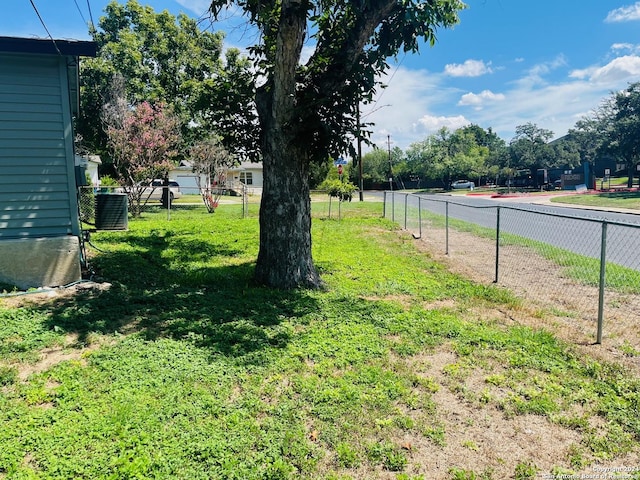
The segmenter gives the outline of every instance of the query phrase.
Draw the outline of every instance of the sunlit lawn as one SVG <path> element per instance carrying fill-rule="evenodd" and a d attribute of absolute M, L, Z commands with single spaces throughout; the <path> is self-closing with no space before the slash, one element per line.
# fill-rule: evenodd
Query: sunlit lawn
<path fill-rule="evenodd" d="M 555 464 L 565 469 L 582 467 L 574 462 L 577 451 L 584 463 L 622 455 L 633 449 L 640 435 L 639 382 L 619 369 L 578 355 L 548 332 L 502 326 L 493 319 L 482 320 L 469 313 L 479 306 L 517 307 L 518 302 L 507 292 L 453 275 L 422 253 L 382 215 L 381 202 L 340 204 L 340 221 L 327 203 L 314 202 L 313 255 L 327 287 L 319 291 L 277 291 L 253 285 L 251 276 L 258 249 L 257 205 L 251 205 L 248 218 L 242 218 L 240 205 L 222 205 L 213 215 L 200 208 L 151 213 L 130 221 L 128 232 L 97 232 L 92 239 L 92 265 L 110 289 L 18 306 L 0 305 L 0 478 L 45 478 L 324 479 L 371 478 L 426 479 L 429 452 L 445 447 L 449 433 L 433 397 L 441 389 L 447 389 L 489 414 L 510 417 L 532 413 L 577 429 L 582 439 L 570 457 L 559 452 Z M 445 367 L 446 383 L 413 368 L 418 360 L 443 349 L 456 358 Z M 513 476 L 527 465 L 535 473 L 535 458 L 509 463 L 496 458 L 495 468 L 507 469 Z M 470 470 L 451 464 L 451 478 L 484 478 Z M 483 390 L 474 397 L 464 384 L 469 375 L 477 375 Z M 44 367 L 37 362 L 44 352 L 58 352 L 58 361 Z M 596 418 L 599 430 L 589 427 Z"/>
<path fill-rule="evenodd" d="M 640 210 L 640 192 L 605 192 L 601 193 L 591 193 L 555 196 L 551 201 L 555 203 L 572 204 L 602 207 L 624 208 Z"/>

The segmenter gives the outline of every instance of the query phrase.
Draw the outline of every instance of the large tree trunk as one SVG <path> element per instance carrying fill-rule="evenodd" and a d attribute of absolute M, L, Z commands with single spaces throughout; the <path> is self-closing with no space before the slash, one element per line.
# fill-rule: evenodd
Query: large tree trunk
<path fill-rule="evenodd" d="M 272 158 L 265 158 L 263 166 L 264 186 L 260 210 L 260 248 L 255 271 L 255 279 L 262 284 L 279 288 L 311 287 L 316 288 L 322 284 L 312 261 L 311 217 L 308 177 L 308 162 L 304 162 L 291 151 L 281 151 L 274 154 Z"/>
<path fill-rule="evenodd" d="M 296 128 L 299 123 L 299 114 L 296 103 L 296 73 L 306 29 L 306 11 L 299 0 L 283 0 L 275 52 L 274 70 L 269 81 L 259 90 L 256 101 L 263 137 L 262 143 L 264 184 L 260 210 L 260 248 L 255 271 L 255 281 L 268 286 L 282 288 L 306 287 L 317 288 L 322 284 L 313 263 L 311 251 L 311 217 L 308 179 L 310 160 L 296 134 Z"/>

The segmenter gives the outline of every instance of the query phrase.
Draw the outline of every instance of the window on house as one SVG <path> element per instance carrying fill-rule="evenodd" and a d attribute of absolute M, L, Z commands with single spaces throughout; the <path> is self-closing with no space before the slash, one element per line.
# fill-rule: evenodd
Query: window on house
<path fill-rule="evenodd" d="M 252 172 L 240 172 L 240 182 L 241 182 L 246 185 L 253 185 Z"/>

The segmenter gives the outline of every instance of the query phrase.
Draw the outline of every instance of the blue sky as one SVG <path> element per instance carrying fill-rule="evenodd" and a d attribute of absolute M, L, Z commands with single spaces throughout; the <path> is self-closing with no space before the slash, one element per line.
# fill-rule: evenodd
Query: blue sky
<path fill-rule="evenodd" d="M 444 125 L 452 129 L 471 123 L 492 129 L 508 142 L 513 137 L 516 126 L 531 122 L 554 132 L 554 138 L 562 136 L 583 116 L 588 114 L 613 92 L 625 88 L 629 83 L 640 81 L 640 3 L 632 0 L 540 0 L 533 2 L 518 0 L 467 0 L 468 8 L 460 13 L 460 22 L 454 29 L 438 31 L 438 41 L 434 47 L 424 46 L 419 54 L 401 55 L 394 61 L 385 79 L 389 86 L 379 94 L 375 105 L 362 106 L 366 122 L 374 122 L 372 140 L 384 147 L 389 135 L 393 145 L 405 149 L 412 143 L 423 140 Z M 33 0 L 53 38 L 88 39 L 86 23 L 92 15 L 96 23 L 109 0 Z M 46 38 L 47 34 L 28 0 L 7 0 L 0 21 L 0 35 Z M 182 12 L 199 19 L 207 9 L 207 0 L 138 0 L 158 11 L 166 9 L 175 14 Z M 242 20 L 230 14 L 227 22 L 212 27 L 227 32 L 227 45 L 244 47 L 253 39 Z M 311 40 L 307 47 L 310 52 L 314 47 Z"/>

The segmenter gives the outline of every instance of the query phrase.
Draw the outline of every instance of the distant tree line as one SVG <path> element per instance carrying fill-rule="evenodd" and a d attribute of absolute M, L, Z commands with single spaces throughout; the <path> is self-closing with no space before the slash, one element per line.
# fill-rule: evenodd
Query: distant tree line
<path fill-rule="evenodd" d="M 424 140 L 412 144 L 404 151 L 397 147 L 375 149 L 363 155 L 363 180 L 366 187 L 388 187 L 391 176 L 402 184 L 407 183 L 417 187 L 436 186 L 447 188 L 457 179 L 468 179 L 478 184 L 495 183 L 512 178 L 518 171 L 527 170 L 534 172 L 539 169 L 574 168 L 585 162 L 594 162 L 599 155 L 625 164 L 631 188 L 634 176 L 638 174 L 637 166 L 640 161 L 640 81 L 619 92 L 612 93 L 589 115 L 578 121 L 566 136 L 551 142 L 554 133 L 533 123 L 516 126 L 514 136 L 508 143 L 497 135 L 490 126 L 487 130 L 474 124 L 452 131 L 444 127 Z M 351 168 L 350 175 L 352 180 L 357 182 L 357 172 Z"/>

